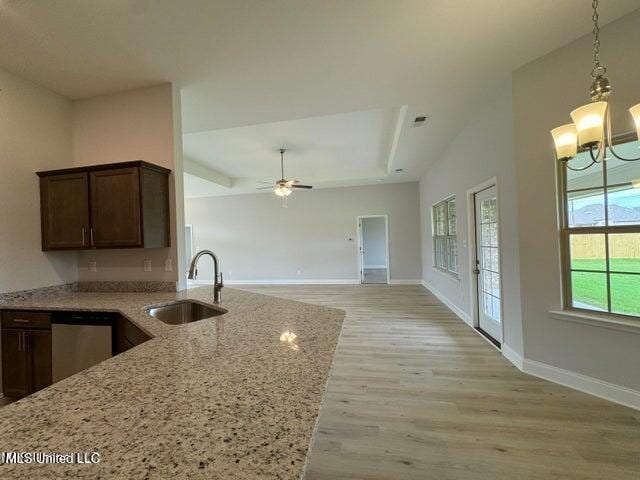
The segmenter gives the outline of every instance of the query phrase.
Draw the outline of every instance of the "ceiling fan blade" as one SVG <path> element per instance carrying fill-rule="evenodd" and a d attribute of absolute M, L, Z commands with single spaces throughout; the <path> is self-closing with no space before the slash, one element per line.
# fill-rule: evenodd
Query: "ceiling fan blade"
<path fill-rule="evenodd" d="M 272 186 L 267 186 L 263 187 L 257 187 L 256 190 L 272 190 L 275 188 Z"/>
<path fill-rule="evenodd" d="M 265 184 L 273 185 L 275 183 L 272 181 L 259 181 L 256 183 Z"/>
<path fill-rule="evenodd" d="M 293 184 L 291 188 L 298 188 L 307 189 L 311 189 L 314 187 L 310 185 Z"/>

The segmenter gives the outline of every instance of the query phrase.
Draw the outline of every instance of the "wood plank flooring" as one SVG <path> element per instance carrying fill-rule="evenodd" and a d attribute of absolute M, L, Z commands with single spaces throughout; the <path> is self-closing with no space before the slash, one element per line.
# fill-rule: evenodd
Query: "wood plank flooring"
<path fill-rule="evenodd" d="M 397 479 L 480 480 L 532 480 L 565 479 L 603 480 L 640 479 L 640 412 L 611 403 L 519 372 L 490 345 L 421 286 L 357 285 L 315 286 L 237 286 L 246 290 L 345 309 L 347 313 L 306 471 L 306 480 L 393 480 Z"/>

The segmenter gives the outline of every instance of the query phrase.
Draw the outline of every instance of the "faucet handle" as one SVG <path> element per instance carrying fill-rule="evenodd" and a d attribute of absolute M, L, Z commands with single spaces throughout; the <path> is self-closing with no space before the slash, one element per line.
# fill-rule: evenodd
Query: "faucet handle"
<path fill-rule="evenodd" d="M 223 287 L 224 285 L 223 279 L 223 275 L 221 271 L 219 274 L 219 276 L 220 280 L 218 284 L 219 287 Z M 216 280 L 217 282 L 217 279 Z"/>

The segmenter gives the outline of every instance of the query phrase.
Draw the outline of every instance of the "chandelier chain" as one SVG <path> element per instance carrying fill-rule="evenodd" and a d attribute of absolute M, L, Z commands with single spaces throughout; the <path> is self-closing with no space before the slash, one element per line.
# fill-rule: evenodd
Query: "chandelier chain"
<path fill-rule="evenodd" d="M 594 36 L 594 43 L 593 41 L 594 53 L 593 57 L 594 63 L 594 67 L 591 73 L 591 75 L 594 79 L 603 76 L 606 72 L 606 68 L 600 65 L 600 47 L 599 30 L 600 32 L 599 23 L 598 4 L 598 0 L 592 0 L 592 6 L 593 12 L 592 19 L 594 26 L 592 31 Z"/>

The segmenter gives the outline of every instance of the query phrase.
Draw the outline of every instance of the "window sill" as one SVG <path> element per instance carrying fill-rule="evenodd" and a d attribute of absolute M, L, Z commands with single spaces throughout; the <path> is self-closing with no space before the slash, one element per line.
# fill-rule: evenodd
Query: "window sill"
<path fill-rule="evenodd" d="M 608 315 L 603 315 L 595 313 L 590 313 L 574 310 L 563 310 L 559 311 L 549 311 L 549 317 L 558 320 L 588 325 L 596 327 L 605 328 L 631 333 L 640 334 L 640 320 L 629 319 Z"/>
<path fill-rule="evenodd" d="M 448 278 L 459 282 L 460 280 L 459 274 L 453 273 L 447 270 L 445 270 L 435 266 L 432 266 L 432 269 L 442 275 Z"/>

